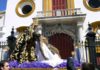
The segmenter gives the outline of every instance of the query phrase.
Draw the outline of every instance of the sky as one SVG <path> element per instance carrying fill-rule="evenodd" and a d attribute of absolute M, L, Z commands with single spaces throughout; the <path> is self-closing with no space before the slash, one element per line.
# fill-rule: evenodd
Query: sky
<path fill-rule="evenodd" d="M 0 0 L 0 11 L 5 11 L 6 10 L 7 0 Z"/>

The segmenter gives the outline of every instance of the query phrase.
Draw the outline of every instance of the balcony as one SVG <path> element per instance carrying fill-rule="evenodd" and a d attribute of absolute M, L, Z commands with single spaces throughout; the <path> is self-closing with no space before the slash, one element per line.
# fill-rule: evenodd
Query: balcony
<path fill-rule="evenodd" d="M 80 8 L 77 8 L 73 9 L 60 9 L 51 11 L 47 11 L 43 12 L 44 11 L 38 11 L 37 14 L 38 17 L 52 17 L 56 16 L 54 17 L 59 16 L 70 16 L 83 15 L 83 13 L 82 13 Z"/>
<path fill-rule="evenodd" d="M 72 23 L 83 22 L 85 19 L 86 14 L 82 13 L 80 8 L 77 8 L 73 9 L 62 9 L 50 11 L 43 11 L 45 12 L 41 11 L 37 12 L 37 16 L 39 20 L 40 23 L 45 23 L 49 24 L 56 23 L 63 23 L 61 22 L 66 23 Z M 33 20 L 35 19 L 34 17 Z"/>

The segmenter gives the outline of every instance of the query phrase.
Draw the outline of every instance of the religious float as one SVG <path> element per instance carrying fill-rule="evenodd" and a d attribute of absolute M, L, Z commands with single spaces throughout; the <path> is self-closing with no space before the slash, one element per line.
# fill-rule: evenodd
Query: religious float
<path fill-rule="evenodd" d="M 42 35 L 42 33 L 41 29 L 42 29 L 41 25 L 37 23 L 37 19 L 31 24 L 33 25 L 28 26 L 24 26 L 17 28 L 17 30 L 19 33 L 19 34 L 16 41 L 16 46 L 13 51 L 10 52 L 10 60 L 9 58 L 10 62 L 9 63 L 11 68 L 13 69 L 11 70 L 54 70 L 52 69 L 56 70 L 54 69 L 61 70 L 66 70 L 67 66 L 67 58 L 65 59 L 63 59 L 60 57 L 59 50 L 49 43 L 47 38 Z M 77 61 L 74 61 L 74 65 L 77 69 L 80 65 Z"/>

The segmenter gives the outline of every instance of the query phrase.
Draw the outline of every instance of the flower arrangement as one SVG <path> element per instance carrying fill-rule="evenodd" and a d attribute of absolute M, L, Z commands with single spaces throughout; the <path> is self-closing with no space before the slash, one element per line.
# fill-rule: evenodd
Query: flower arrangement
<path fill-rule="evenodd" d="M 42 61 L 38 61 L 26 62 L 26 61 L 20 64 L 21 63 L 17 63 L 19 62 L 15 60 L 14 61 L 10 61 L 9 64 L 11 68 L 66 68 L 67 64 L 67 62 L 63 62 L 60 64 L 54 67 L 53 67 L 46 63 L 40 62 Z M 75 63 L 75 67 L 79 67 L 80 65 L 77 61 L 73 62 Z"/>

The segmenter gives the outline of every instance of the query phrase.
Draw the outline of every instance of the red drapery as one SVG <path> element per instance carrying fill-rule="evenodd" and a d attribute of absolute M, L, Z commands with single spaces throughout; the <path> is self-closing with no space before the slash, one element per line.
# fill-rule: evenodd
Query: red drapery
<path fill-rule="evenodd" d="M 61 16 L 64 16 L 65 15 L 65 11 L 63 11 L 63 9 L 66 9 L 67 7 L 66 2 L 67 4 L 67 0 L 52 0 L 52 9 L 54 12 L 53 11 L 53 16 L 57 16 L 57 10 L 60 10 Z M 61 10 L 62 8 L 62 11 Z"/>
<path fill-rule="evenodd" d="M 66 34 L 62 33 L 58 33 L 56 34 L 55 34 L 49 37 L 49 42 L 57 48 L 58 48 L 59 51 L 62 58 L 65 59 L 66 59 L 66 58 L 71 56 L 71 53 L 74 49 L 73 43 L 73 39 L 69 36 Z"/>

